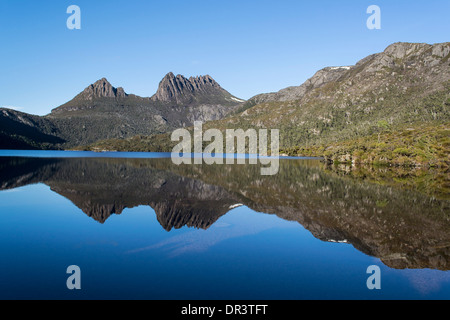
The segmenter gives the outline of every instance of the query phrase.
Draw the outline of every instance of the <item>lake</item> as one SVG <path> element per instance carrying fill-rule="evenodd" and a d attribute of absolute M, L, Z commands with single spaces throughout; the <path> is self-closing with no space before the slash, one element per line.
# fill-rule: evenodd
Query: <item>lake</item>
<path fill-rule="evenodd" d="M 429 187 L 411 188 L 405 179 L 376 180 L 382 173 L 363 174 L 328 168 L 317 159 L 281 159 L 278 175 L 262 177 L 259 165 L 174 165 L 169 154 L 147 153 L 101 153 L 46 151 L 4 151 L 0 152 L 0 299 L 194 299 L 269 300 L 335 299 L 450 299 L 450 203 L 447 192 L 429 193 Z M 66 285 L 67 266 L 78 265 L 81 271 L 81 290 L 69 290 Z M 368 289 L 369 266 L 379 266 L 380 289 Z M 425 174 L 418 177 L 429 184 L 439 180 Z"/>

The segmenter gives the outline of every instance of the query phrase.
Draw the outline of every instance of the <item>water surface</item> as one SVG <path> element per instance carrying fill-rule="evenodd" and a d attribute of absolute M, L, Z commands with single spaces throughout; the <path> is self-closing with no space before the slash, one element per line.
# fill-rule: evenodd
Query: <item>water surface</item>
<path fill-rule="evenodd" d="M 279 175 L 261 177 L 259 165 L 173 165 L 168 154 L 121 153 L 101 154 L 21 151 L 17 152 L 1 151 L 0 156 L 0 299 L 302 299 L 448 299 L 450 295 L 450 217 L 448 200 L 412 190 L 345 176 L 325 170 L 321 161 L 307 159 L 281 159 Z M 69 291 L 66 286 L 66 267 L 77 264 L 81 269 L 82 290 Z M 370 264 L 381 267 L 381 290 L 369 290 L 366 285 Z"/>

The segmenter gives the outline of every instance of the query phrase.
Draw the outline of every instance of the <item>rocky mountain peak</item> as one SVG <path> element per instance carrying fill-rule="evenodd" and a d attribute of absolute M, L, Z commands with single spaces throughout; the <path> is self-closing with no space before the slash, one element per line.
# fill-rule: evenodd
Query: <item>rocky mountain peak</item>
<path fill-rule="evenodd" d="M 388 46 L 383 52 L 369 56 L 357 63 L 358 66 L 363 66 L 364 70 L 361 74 L 361 78 L 367 78 L 367 75 L 385 71 L 386 69 L 393 69 L 397 68 L 409 70 L 413 75 L 422 74 L 422 76 L 433 74 L 439 74 L 443 81 L 448 73 L 448 64 L 445 63 L 449 60 L 450 48 L 450 43 L 441 43 L 432 45 L 424 43 L 414 43 L 398 42 Z"/>
<path fill-rule="evenodd" d="M 189 80 L 194 86 L 196 88 L 199 90 L 200 90 L 204 89 L 205 86 L 208 86 L 219 89 L 221 88 L 219 84 L 210 76 L 208 75 L 206 75 L 204 76 L 190 77 Z"/>
<path fill-rule="evenodd" d="M 223 91 L 220 85 L 209 75 L 186 78 L 182 75 L 175 76 L 171 71 L 160 82 L 157 92 L 151 99 L 155 101 L 170 102 L 182 103 L 192 101 L 194 96 L 206 94 L 214 94 L 215 91 Z"/>
<path fill-rule="evenodd" d="M 85 90 L 79 94 L 78 98 L 85 100 L 92 100 L 96 98 L 122 98 L 127 96 L 127 95 L 122 87 L 116 88 L 111 85 L 105 77 L 88 86 Z"/>
<path fill-rule="evenodd" d="M 416 55 L 421 53 L 425 50 L 431 47 L 431 45 L 423 43 L 412 43 L 402 42 L 398 42 L 390 45 L 384 50 L 384 54 L 386 54 L 394 57 L 399 59 L 403 58 L 412 54 L 416 54 Z"/>

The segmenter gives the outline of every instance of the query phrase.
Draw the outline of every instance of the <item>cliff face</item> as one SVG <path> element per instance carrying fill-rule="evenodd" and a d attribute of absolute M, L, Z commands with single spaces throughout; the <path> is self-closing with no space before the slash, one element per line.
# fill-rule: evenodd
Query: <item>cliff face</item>
<path fill-rule="evenodd" d="M 212 78 L 208 75 L 204 76 L 192 77 L 188 79 L 181 75 L 176 76 L 170 71 L 162 80 L 155 95 L 151 98 L 153 101 L 170 102 L 174 102 L 178 104 L 192 103 L 196 100 L 204 98 L 209 99 L 215 97 L 219 100 L 229 97 L 228 102 L 232 102 L 231 95 L 226 91 Z"/>

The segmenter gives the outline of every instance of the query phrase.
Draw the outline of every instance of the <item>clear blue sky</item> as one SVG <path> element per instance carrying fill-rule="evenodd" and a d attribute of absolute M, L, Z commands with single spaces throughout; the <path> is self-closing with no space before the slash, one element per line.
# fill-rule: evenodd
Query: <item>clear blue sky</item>
<path fill-rule="evenodd" d="M 320 69 L 327 66 L 351 65 L 370 54 L 382 51 L 390 44 L 398 41 L 436 43 L 450 41 L 450 1 L 446 0 L 351 0 L 338 1 L 264 0 L 174 0 L 170 1 L 132 0 L 67 0 L 50 1 L 0 0 L 0 106 L 11 106 L 25 112 L 42 115 L 71 99 L 90 84 L 105 76 L 115 87 L 123 86 L 126 92 L 148 97 L 154 94 L 161 79 L 168 72 L 190 76 L 209 74 L 233 95 L 247 99 L 259 93 L 277 91 L 288 86 L 299 85 Z M 382 30 L 370 30 L 366 28 L 367 7 L 374 4 L 381 8 Z M 70 30 L 66 27 L 67 7 L 74 4 L 81 8 L 81 30 Z"/>

